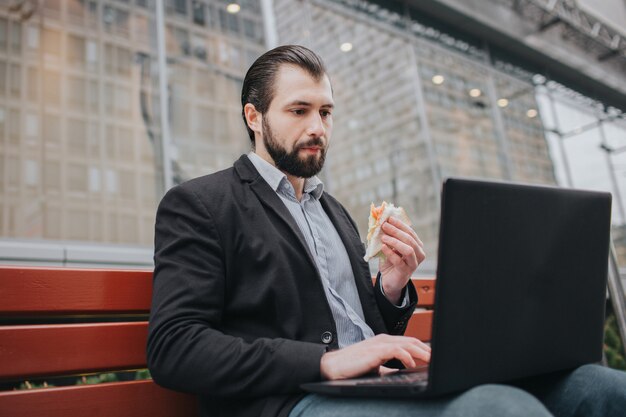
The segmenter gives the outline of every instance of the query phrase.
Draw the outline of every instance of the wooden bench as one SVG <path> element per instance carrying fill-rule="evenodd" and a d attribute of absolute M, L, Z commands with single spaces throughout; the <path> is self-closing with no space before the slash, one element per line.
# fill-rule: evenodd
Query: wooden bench
<path fill-rule="evenodd" d="M 147 321 L 151 298 L 152 271 L 0 266 L 0 387 L 6 387 L 0 393 L 0 417 L 88 417 L 188 417 L 197 416 L 195 397 L 161 388 L 148 379 L 142 380 L 15 390 L 10 388 L 22 381 L 47 381 L 54 385 L 54 378 L 61 376 L 78 377 L 91 374 L 142 369 L 146 367 L 145 349 L 147 336 Z M 422 308 L 432 308 L 434 301 L 434 278 L 417 278 L 413 280 L 419 295 L 419 307 L 408 326 L 407 334 L 429 342 L 431 333 L 432 311 Z"/>

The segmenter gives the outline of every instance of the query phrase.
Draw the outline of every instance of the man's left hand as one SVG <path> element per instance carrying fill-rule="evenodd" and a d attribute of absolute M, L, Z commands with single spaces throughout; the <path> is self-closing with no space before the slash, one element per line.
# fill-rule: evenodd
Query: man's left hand
<path fill-rule="evenodd" d="M 382 226 L 383 235 L 382 240 L 383 244 L 382 251 L 386 258 L 385 262 L 380 265 L 379 269 L 383 279 L 382 284 L 385 295 L 390 302 L 398 304 L 404 288 L 407 284 L 413 273 L 421 262 L 426 258 L 422 242 L 416 233 L 407 225 L 400 220 L 395 218 L 389 218 Z"/>

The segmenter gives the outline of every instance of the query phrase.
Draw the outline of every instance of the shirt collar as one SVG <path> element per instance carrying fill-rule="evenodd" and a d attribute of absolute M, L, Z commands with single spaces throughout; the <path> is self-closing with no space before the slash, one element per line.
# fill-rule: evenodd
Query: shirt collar
<path fill-rule="evenodd" d="M 285 183 L 292 187 L 285 174 L 277 168 L 259 156 L 255 153 L 251 151 L 247 155 L 259 173 L 275 192 L 279 193 L 281 184 Z M 304 188 L 304 192 L 319 200 L 323 192 L 323 182 L 316 176 L 305 179 Z"/>

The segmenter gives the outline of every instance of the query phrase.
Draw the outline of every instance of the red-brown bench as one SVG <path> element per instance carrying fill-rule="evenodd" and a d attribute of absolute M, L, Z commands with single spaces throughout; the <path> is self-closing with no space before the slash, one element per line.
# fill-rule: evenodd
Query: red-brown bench
<path fill-rule="evenodd" d="M 0 417 L 144 417 L 195 417 L 197 413 L 195 397 L 159 387 L 149 379 L 142 380 L 15 390 L 10 387 L 24 381 L 47 381 L 54 385 L 55 378 L 61 376 L 76 376 L 146 368 L 145 350 L 147 334 L 147 319 L 150 306 L 152 277 L 152 271 L 0 266 L 0 387 L 5 387 L 0 393 Z M 431 333 L 432 311 L 422 308 L 431 309 L 434 301 L 434 278 L 415 278 L 414 282 L 419 294 L 419 308 L 409 323 L 407 334 L 429 342 Z"/>

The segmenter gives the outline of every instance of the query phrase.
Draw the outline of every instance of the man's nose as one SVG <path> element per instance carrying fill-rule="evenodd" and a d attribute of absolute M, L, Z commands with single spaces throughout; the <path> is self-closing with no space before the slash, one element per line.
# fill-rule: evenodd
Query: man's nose
<path fill-rule="evenodd" d="M 314 137 L 322 137 L 325 135 L 326 129 L 323 121 L 321 115 L 317 114 L 313 114 L 309 122 L 309 125 L 307 131 L 307 135 Z"/>

